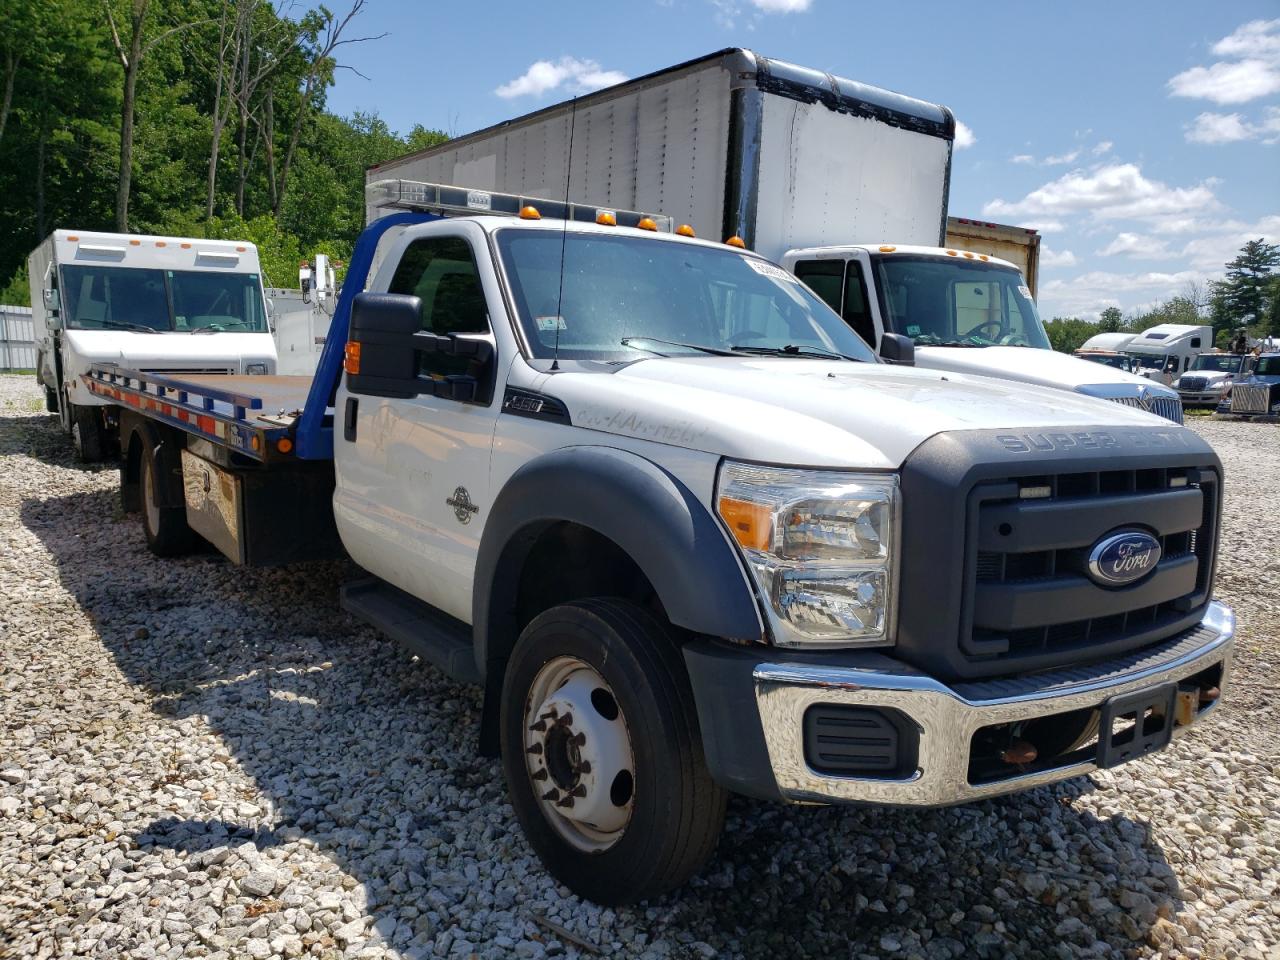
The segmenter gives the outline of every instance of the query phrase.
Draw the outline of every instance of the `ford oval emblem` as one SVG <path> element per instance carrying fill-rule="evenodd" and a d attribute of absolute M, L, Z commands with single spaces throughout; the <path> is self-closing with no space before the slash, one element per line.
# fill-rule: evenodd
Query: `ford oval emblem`
<path fill-rule="evenodd" d="M 1089 576 L 1098 584 L 1104 586 L 1122 586 L 1140 579 L 1155 570 L 1161 556 L 1161 546 L 1156 538 L 1144 532 L 1131 530 L 1107 536 L 1096 543 L 1089 554 L 1088 563 Z"/>

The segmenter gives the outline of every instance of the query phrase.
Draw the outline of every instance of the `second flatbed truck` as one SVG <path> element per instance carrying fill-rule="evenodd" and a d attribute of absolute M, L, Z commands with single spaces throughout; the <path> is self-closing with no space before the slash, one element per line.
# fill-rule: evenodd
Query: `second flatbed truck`
<path fill-rule="evenodd" d="M 157 554 L 182 551 L 198 531 L 237 563 L 272 563 L 344 551 L 372 577 L 343 589 L 343 604 L 454 676 L 484 687 L 479 749 L 501 755 L 512 805 L 529 841 L 554 876 L 580 895 L 607 904 L 647 898 L 682 883 L 709 858 L 722 828 L 728 791 L 785 802 L 950 805 L 1045 784 L 1155 753 L 1214 710 L 1229 679 L 1235 625 L 1230 609 L 1211 599 L 1222 491 L 1219 458 L 1195 433 L 1138 410 L 1067 393 L 911 368 L 908 343 L 894 365 L 881 362 L 826 305 L 792 276 L 756 254 L 664 230 L 658 217 L 419 184 L 420 208 L 377 220 L 360 236 L 315 378 L 158 378 L 99 366 L 85 385 L 118 407 L 124 448 L 122 491 Z"/>

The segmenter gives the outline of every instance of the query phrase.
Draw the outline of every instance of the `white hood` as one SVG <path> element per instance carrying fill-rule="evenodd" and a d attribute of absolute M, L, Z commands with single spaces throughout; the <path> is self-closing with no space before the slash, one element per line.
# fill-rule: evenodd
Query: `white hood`
<path fill-rule="evenodd" d="M 264 362 L 274 371 L 276 356 L 274 341 L 270 333 L 221 332 L 208 334 L 168 333 L 149 334 L 129 331 L 68 329 L 62 335 L 68 367 L 63 375 L 77 377 L 88 372 L 92 364 L 114 364 L 128 369 L 143 370 L 224 369 L 241 374 L 245 363 Z"/>
<path fill-rule="evenodd" d="M 809 466 L 895 468 L 925 439 L 944 431 L 1002 428 L 1026 430 L 1075 428 L 1160 427 L 1169 430 L 1183 429 L 1142 411 L 1101 400 L 1026 387 L 1007 381 L 875 364 L 788 358 L 657 358 L 639 361 L 613 373 L 560 372 L 543 378 L 538 387 L 565 403 L 575 426 L 641 438 L 740 459 Z"/>
<path fill-rule="evenodd" d="M 1140 387 L 1150 387 L 1150 381 L 1138 376 L 1052 350 L 1023 347 L 997 346 L 978 348 L 916 346 L 916 362 L 918 367 L 996 377 L 1061 389 L 1076 390 L 1085 385 L 1132 385 L 1135 391 Z"/>

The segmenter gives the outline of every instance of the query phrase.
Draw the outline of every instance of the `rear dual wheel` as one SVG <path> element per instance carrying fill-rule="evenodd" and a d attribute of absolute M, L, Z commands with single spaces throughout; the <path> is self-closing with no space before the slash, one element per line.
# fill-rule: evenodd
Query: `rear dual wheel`
<path fill-rule="evenodd" d="M 177 556 L 190 552 L 198 543 L 197 537 L 187 523 L 185 503 L 181 488 L 181 468 L 176 450 L 167 441 L 155 446 L 143 439 L 139 467 L 140 503 L 143 528 L 148 547 L 154 555 L 165 557 Z"/>
<path fill-rule="evenodd" d="M 710 858 L 723 825 L 726 795 L 706 770 L 690 687 L 679 650 L 663 625 L 639 606 L 614 598 L 569 603 L 544 612 L 523 630 L 505 673 L 501 726 L 503 763 L 512 803 L 527 838 L 552 874 L 577 894 L 603 904 L 620 904 L 655 896 L 682 884 Z"/>

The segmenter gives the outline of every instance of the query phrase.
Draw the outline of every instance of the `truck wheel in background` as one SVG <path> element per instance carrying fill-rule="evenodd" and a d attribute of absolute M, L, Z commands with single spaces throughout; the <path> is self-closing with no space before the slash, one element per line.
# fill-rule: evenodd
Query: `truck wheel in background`
<path fill-rule="evenodd" d="M 96 406 L 81 406 L 67 403 L 70 422 L 70 431 L 77 457 L 82 462 L 99 462 L 107 458 L 109 447 L 109 439 L 103 417 L 103 408 Z"/>
<path fill-rule="evenodd" d="M 139 465 L 140 477 L 140 505 L 144 531 L 149 549 L 157 556 L 170 557 L 189 553 L 197 544 L 196 536 L 187 523 L 185 507 L 180 490 L 176 491 L 176 506 L 165 506 L 158 500 L 159 484 L 180 484 L 180 471 L 177 455 L 166 442 L 156 447 L 144 441 Z M 175 492 L 171 488 L 169 502 L 173 502 Z"/>
<path fill-rule="evenodd" d="M 536 617 L 521 633 L 505 672 L 501 724 L 502 759 L 511 801 L 528 840 L 553 875 L 580 896 L 608 906 L 654 897 L 683 883 L 710 858 L 723 826 L 726 794 L 706 770 L 692 694 L 679 649 L 663 625 L 644 609 L 620 599 L 592 599 L 557 606 Z"/>
<path fill-rule="evenodd" d="M 59 413 L 58 393 L 53 389 L 44 385 L 46 411 L 50 413 Z"/>

